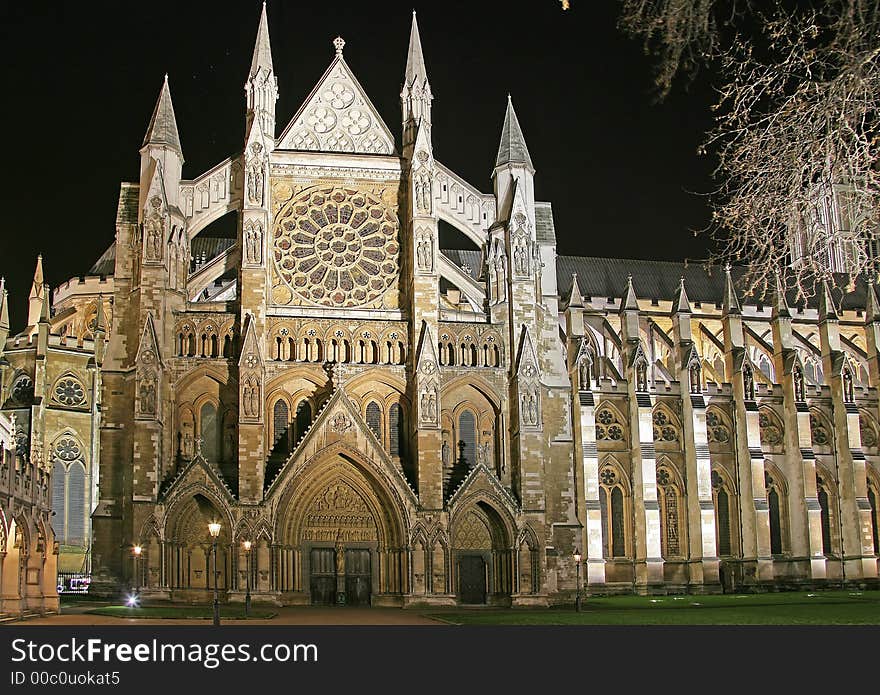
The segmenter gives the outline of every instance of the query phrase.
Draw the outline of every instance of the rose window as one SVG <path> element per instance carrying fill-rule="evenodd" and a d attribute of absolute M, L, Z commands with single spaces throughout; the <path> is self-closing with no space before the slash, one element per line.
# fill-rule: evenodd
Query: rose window
<path fill-rule="evenodd" d="M 397 218 L 379 199 L 371 194 L 343 187 L 324 187 L 305 192 L 290 202 L 279 212 L 274 233 L 273 248 L 275 265 L 281 279 L 292 291 L 303 299 L 321 305 L 340 307 L 360 306 L 376 300 L 390 288 L 397 276 L 399 251 Z"/>
<path fill-rule="evenodd" d="M 81 405 L 85 400 L 85 395 L 83 387 L 77 379 L 69 378 L 63 378 L 55 385 L 55 399 L 64 405 L 71 406 Z"/>
<path fill-rule="evenodd" d="M 67 462 L 77 460 L 82 456 L 77 441 L 70 437 L 63 437 L 56 443 L 55 450 L 55 454 L 58 459 Z"/>

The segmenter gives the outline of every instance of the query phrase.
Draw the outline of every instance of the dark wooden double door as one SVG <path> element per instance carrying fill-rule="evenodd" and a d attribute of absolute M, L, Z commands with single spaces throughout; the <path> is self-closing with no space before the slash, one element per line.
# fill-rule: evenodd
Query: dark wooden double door
<path fill-rule="evenodd" d="M 372 578 L 370 549 L 350 548 L 344 550 L 344 577 L 340 578 L 337 572 L 337 551 L 333 548 L 312 548 L 310 555 L 310 590 L 312 605 L 337 605 L 366 606 L 370 604 Z"/>
<path fill-rule="evenodd" d="M 459 591 L 461 604 L 485 604 L 487 599 L 487 576 L 486 563 L 483 557 L 479 555 L 464 555 L 459 557 L 458 565 L 459 573 Z"/>

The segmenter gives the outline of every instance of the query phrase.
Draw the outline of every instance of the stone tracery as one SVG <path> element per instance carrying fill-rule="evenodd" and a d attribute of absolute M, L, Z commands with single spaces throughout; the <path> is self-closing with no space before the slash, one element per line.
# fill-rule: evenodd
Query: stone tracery
<path fill-rule="evenodd" d="M 276 271 L 288 292 L 276 292 L 276 300 L 284 304 L 282 295 L 296 296 L 304 302 L 337 307 L 359 307 L 375 302 L 395 283 L 398 271 L 399 244 L 397 236 L 399 223 L 393 212 L 374 194 L 340 186 L 323 186 L 303 193 L 285 205 L 276 218 L 273 242 L 273 254 Z"/>

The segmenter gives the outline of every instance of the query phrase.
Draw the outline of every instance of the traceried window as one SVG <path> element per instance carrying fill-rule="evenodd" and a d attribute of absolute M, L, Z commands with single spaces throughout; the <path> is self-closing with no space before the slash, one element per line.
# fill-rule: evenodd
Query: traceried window
<path fill-rule="evenodd" d="M 778 555 L 783 553 L 783 514 L 782 510 L 783 500 L 783 495 L 781 486 L 774 476 L 767 472 L 765 475 L 765 482 L 769 512 L 769 517 L 771 548 L 771 554 Z"/>
<path fill-rule="evenodd" d="M 308 401 L 303 400 L 297 405 L 295 424 L 295 431 L 292 440 L 293 445 L 297 445 L 311 425 L 313 417 L 312 407 Z"/>
<path fill-rule="evenodd" d="M 613 466 L 605 466 L 600 472 L 600 487 L 599 491 L 600 503 L 600 511 L 602 519 L 603 549 L 603 556 L 607 558 L 626 557 L 625 502 L 624 491 L 617 472 Z"/>
<path fill-rule="evenodd" d="M 218 456 L 220 449 L 220 426 L 219 426 L 217 409 L 215 405 L 211 403 L 205 403 L 202 407 L 200 413 L 200 423 L 201 451 L 204 458 L 209 462 L 218 463 Z"/>
<path fill-rule="evenodd" d="M 657 470 L 657 478 L 661 516 L 662 544 L 663 557 L 678 557 L 681 553 L 680 522 L 680 498 L 678 489 L 673 480 L 673 475 L 667 466 L 660 466 Z"/>
<path fill-rule="evenodd" d="M 67 376 L 58 380 L 53 389 L 53 399 L 57 402 L 63 405 L 73 407 L 80 406 L 84 404 L 86 400 L 85 390 L 81 382 L 73 376 Z"/>
<path fill-rule="evenodd" d="M 52 451 L 53 463 L 51 477 L 51 490 L 53 511 L 52 524 L 57 540 L 64 545 L 86 545 L 86 520 L 88 491 L 82 450 L 77 440 L 70 436 L 63 436 L 55 442 Z"/>
<path fill-rule="evenodd" d="M 661 408 L 656 408 L 652 416 L 653 426 L 653 437 L 655 442 L 677 442 L 679 438 L 678 428 L 670 415 Z"/>
<path fill-rule="evenodd" d="M 823 553 L 827 556 L 832 554 L 832 515 L 829 491 L 825 479 L 820 475 L 816 475 L 817 494 L 820 511 Z"/>
<path fill-rule="evenodd" d="M 875 554 L 880 554 L 880 537 L 878 537 L 878 491 L 873 484 L 869 480 L 868 491 L 868 499 L 871 511 L 871 521 L 873 533 L 873 545 Z"/>
<path fill-rule="evenodd" d="M 596 440 L 619 441 L 623 440 L 624 434 L 623 426 L 616 412 L 608 407 L 598 408 L 596 415 Z"/>
<path fill-rule="evenodd" d="M 477 438 L 476 419 L 474 413 L 470 410 L 465 410 L 460 413 L 458 420 L 457 444 L 459 449 L 459 458 L 462 459 L 471 467 L 475 466 L 477 458 L 476 456 Z"/>
<path fill-rule="evenodd" d="M 282 449 L 289 450 L 289 442 L 290 436 L 289 429 L 290 425 L 289 410 L 287 404 L 283 399 L 279 399 L 275 404 L 273 408 L 273 448 L 280 445 Z"/>
<path fill-rule="evenodd" d="M 381 410 L 379 404 L 372 400 L 367 406 L 366 411 L 366 421 L 369 428 L 380 442 L 382 441 L 381 422 Z"/>

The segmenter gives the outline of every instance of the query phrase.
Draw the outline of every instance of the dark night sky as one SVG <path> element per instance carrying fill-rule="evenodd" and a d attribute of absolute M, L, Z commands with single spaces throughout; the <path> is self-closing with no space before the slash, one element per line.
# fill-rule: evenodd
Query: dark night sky
<path fill-rule="evenodd" d="M 675 260 L 706 257 L 708 240 L 691 233 L 709 219 L 703 200 L 687 191 L 708 191 L 710 164 L 695 151 L 709 123 L 710 90 L 702 84 L 678 91 L 662 104 L 653 103 L 650 64 L 638 44 L 622 36 L 615 26 L 616 0 L 572 0 L 572 10 L 563 12 L 554 0 L 525 1 L 416 3 L 426 63 L 433 92 L 434 156 L 483 190 L 488 192 L 507 95 L 510 91 L 535 165 L 537 197 L 554 203 L 559 253 Z M 154 0 L 148 3 L 0 2 L 0 75 L 5 105 L 0 112 L 5 148 L 0 194 L 5 211 L 0 266 L 10 292 L 13 328 L 21 327 L 36 253 L 43 252 L 47 281 L 53 286 L 85 271 L 112 241 L 119 181 L 138 179 L 139 148 L 166 70 L 169 78 L 185 158 L 184 177 L 193 177 L 241 148 L 244 129 L 244 83 L 250 63 L 260 8 L 258 0 L 173 2 Z M 277 134 L 283 129 L 333 58 L 332 39 L 338 34 L 346 38 L 345 57 L 400 143 L 400 96 L 413 2 L 353 2 L 301 3 L 295 0 L 270 0 L 268 12 L 275 70 L 278 77 Z"/>

